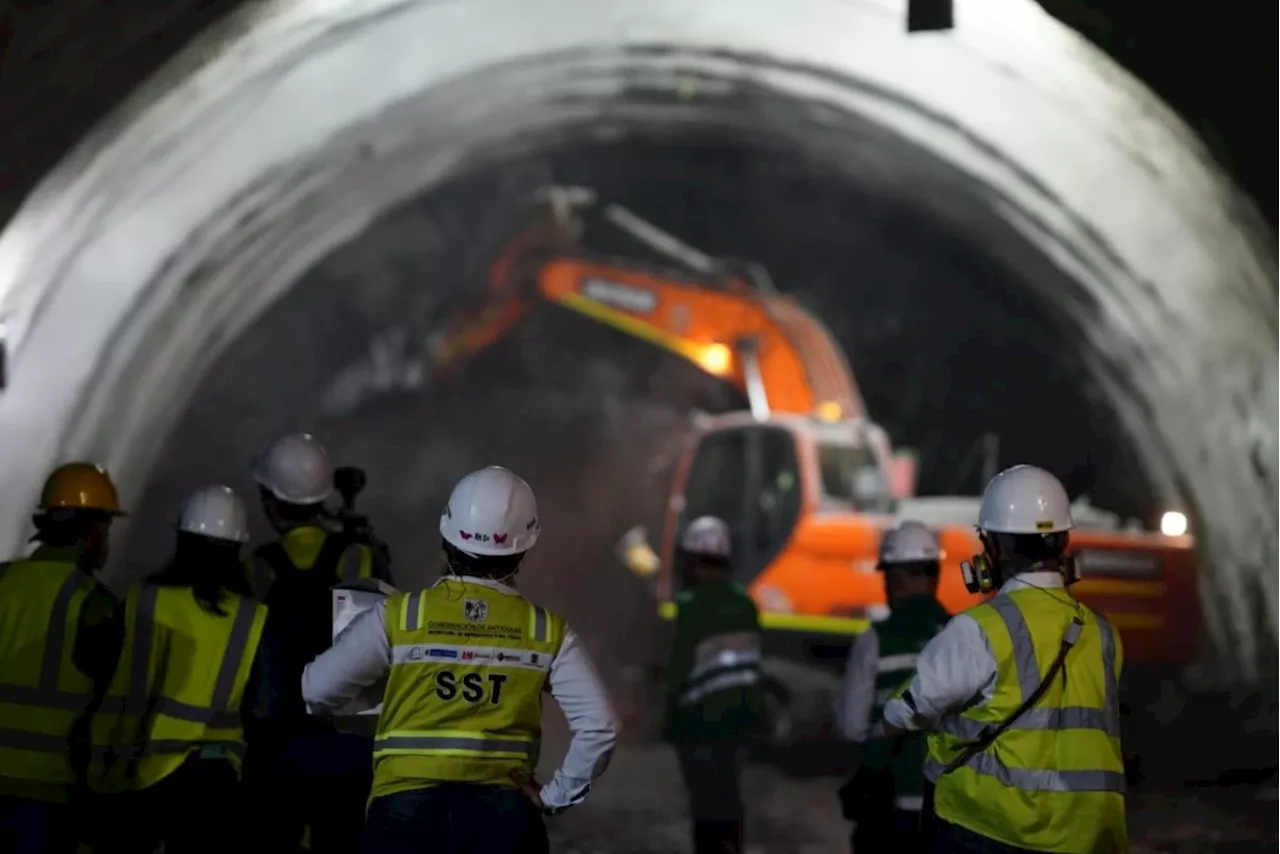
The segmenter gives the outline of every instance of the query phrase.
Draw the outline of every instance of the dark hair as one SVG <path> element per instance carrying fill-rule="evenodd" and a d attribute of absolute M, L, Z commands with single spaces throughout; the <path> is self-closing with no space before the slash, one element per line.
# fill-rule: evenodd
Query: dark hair
<path fill-rule="evenodd" d="M 227 616 L 221 605 L 228 593 L 248 597 L 252 596 L 252 588 L 240 555 L 241 544 L 187 532 L 179 532 L 173 557 L 163 569 L 149 577 L 149 583 L 172 587 L 190 587 L 196 600 L 204 610 L 219 616 Z"/>
<path fill-rule="evenodd" d="M 442 548 L 449 566 L 455 574 L 498 579 L 509 576 L 517 571 L 526 553 L 510 555 L 482 556 L 467 554 L 442 538 Z"/>
<path fill-rule="evenodd" d="M 304 504 L 293 503 L 281 499 L 264 487 L 259 486 L 262 501 L 270 516 L 288 525 L 301 525 L 313 521 L 318 517 L 325 514 L 325 506 L 323 502 Z"/>
<path fill-rule="evenodd" d="M 879 568 L 883 571 L 901 571 L 936 578 L 940 575 L 940 561 L 934 560 L 930 561 L 917 561 L 887 564 L 882 564 Z"/>
<path fill-rule="evenodd" d="M 696 568 L 729 574 L 733 571 L 733 564 L 730 558 L 722 556 L 708 555 L 691 552 L 680 549 L 677 554 L 679 563 L 686 572 Z"/>
<path fill-rule="evenodd" d="M 1017 534 L 995 533 L 994 536 L 1002 552 L 1002 558 L 1014 572 L 1021 572 L 1041 563 L 1061 560 L 1065 553 L 1069 539 L 1067 531 L 1048 534 Z"/>
<path fill-rule="evenodd" d="M 108 523 L 112 517 L 104 511 L 68 508 L 54 508 L 37 514 L 32 519 L 37 532 L 33 539 L 52 547 L 70 547 L 81 543 L 90 529 L 95 526 Z"/>

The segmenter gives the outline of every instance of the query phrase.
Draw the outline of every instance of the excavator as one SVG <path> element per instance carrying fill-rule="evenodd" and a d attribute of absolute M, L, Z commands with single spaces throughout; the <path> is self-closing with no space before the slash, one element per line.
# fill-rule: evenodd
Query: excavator
<path fill-rule="evenodd" d="M 894 450 L 886 431 L 870 419 L 847 358 L 827 327 L 797 300 L 776 290 L 764 268 L 755 263 L 710 257 L 616 204 L 599 205 L 589 188 L 553 187 L 539 193 L 532 217 L 491 266 L 480 304 L 462 312 L 436 340 L 434 372 L 452 370 L 467 356 L 497 341 L 537 301 L 551 302 L 675 354 L 736 388 L 747 399 L 747 410 L 696 418 L 675 474 L 657 549 L 640 526 L 625 534 L 618 555 L 635 573 L 652 578 L 662 617 L 672 618 L 679 579 L 673 573 L 673 551 L 683 524 L 703 514 L 725 518 L 734 533 L 735 571 L 760 608 L 767 653 L 778 663 L 777 702 L 786 704 L 817 682 L 829 693 L 852 637 L 886 614 L 884 588 L 875 569 L 880 532 L 902 519 L 915 518 L 936 530 L 945 553 L 938 597 L 954 613 L 982 600 L 964 587 L 959 562 L 981 551 L 974 529 L 979 496 L 915 496 L 914 460 L 909 452 Z M 1114 516 L 1080 504 L 1070 543 L 1082 575 L 1072 592 L 1108 617 L 1123 636 L 1126 664 L 1171 667 L 1188 664 L 1196 654 L 1199 617 L 1192 537 L 1123 529 Z M 664 259 L 663 264 L 593 254 L 583 240 L 590 213 L 592 225 L 601 218 Z"/>

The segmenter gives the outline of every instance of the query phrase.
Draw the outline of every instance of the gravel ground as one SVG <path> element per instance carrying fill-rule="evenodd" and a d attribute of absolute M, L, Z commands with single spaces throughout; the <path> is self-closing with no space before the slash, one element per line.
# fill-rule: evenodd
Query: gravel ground
<path fill-rule="evenodd" d="M 564 854 L 678 854 L 691 851 L 685 800 L 673 751 L 663 745 L 636 745 L 621 747 L 610 768 L 584 804 L 549 822 L 552 850 Z M 1184 790 L 1166 794 L 1140 788 L 1130 796 L 1130 826 L 1133 854 L 1177 854 L 1274 852 L 1277 847 L 1277 810 L 1275 780 L 1266 783 Z M 750 766 L 745 785 L 749 814 L 748 854 L 834 854 L 847 851 L 849 826 L 840 816 L 834 793 L 840 781 L 833 777 L 789 778 L 766 766 Z M 549 758 L 558 758 L 561 751 L 551 748 Z"/>

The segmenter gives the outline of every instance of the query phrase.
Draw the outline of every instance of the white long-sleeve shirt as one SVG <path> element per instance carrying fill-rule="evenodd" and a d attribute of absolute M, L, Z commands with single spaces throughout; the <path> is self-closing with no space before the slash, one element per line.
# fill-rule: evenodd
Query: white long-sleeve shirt
<path fill-rule="evenodd" d="M 605 771 L 611 757 L 620 725 L 600 679 L 575 633 L 567 629 L 562 645 L 549 668 L 549 691 L 564 714 L 572 734 L 570 747 L 552 779 L 541 788 L 540 796 L 547 809 L 560 810 L 583 801 L 593 781 Z M 313 713 L 330 714 L 348 704 L 370 686 L 387 676 L 393 659 L 386 627 L 385 601 L 359 616 L 342 632 L 332 647 L 304 668 L 301 685 L 303 699 Z M 487 579 L 463 576 L 465 583 L 485 586 L 509 595 L 519 595 L 513 588 Z"/>
<path fill-rule="evenodd" d="M 872 714 L 876 691 L 877 671 L 880 654 L 879 635 L 873 626 L 857 636 L 852 644 L 836 706 L 836 720 L 839 731 L 846 740 L 862 743 L 872 736 Z"/>
<path fill-rule="evenodd" d="M 974 699 L 989 700 L 994 692 L 997 675 L 996 659 L 984 632 L 972 617 L 962 613 L 952 618 L 943 631 L 933 638 L 917 658 L 915 675 L 908 690 L 915 704 L 914 712 L 904 699 L 898 698 L 886 703 L 883 716 L 886 723 L 904 730 L 931 730 L 946 714 L 958 711 Z M 1021 587 L 1063 588 L 1063 578 L 1057 571 L 1022 573 L 1003 584 L 997 595 L 1005 595 Z"/>

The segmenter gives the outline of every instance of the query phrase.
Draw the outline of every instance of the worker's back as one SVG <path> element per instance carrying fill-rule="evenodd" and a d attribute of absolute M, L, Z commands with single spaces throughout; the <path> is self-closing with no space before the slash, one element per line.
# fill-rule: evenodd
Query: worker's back
<path fill-rule="evenodd" d="M 66 790 L 75 781 L 69 754 L 65 749 L 49 749 L 49 745 L 66 744 L 76 720 L 90 702 L 90 680 L 71 663 L 75 634 L 81 608 L 96 582 L 76 567 L 71 556 L 43 546 L 32 557 L 0 565 L 0 692 L 0 728 L 12 734 L 0 748 L 0 794 L 54 801 L 65 800 Z"/>
<path fill-rule="evenodd" d="M 760 681 L 760 627 L 757 606 L 744 589 L 730 578 L 711 578 L 700 581 L 677 597 L 678 614 L 667 664 L 667 739 L 677 741 L 760 734 L 765 725 L 764 697 Z"/>

